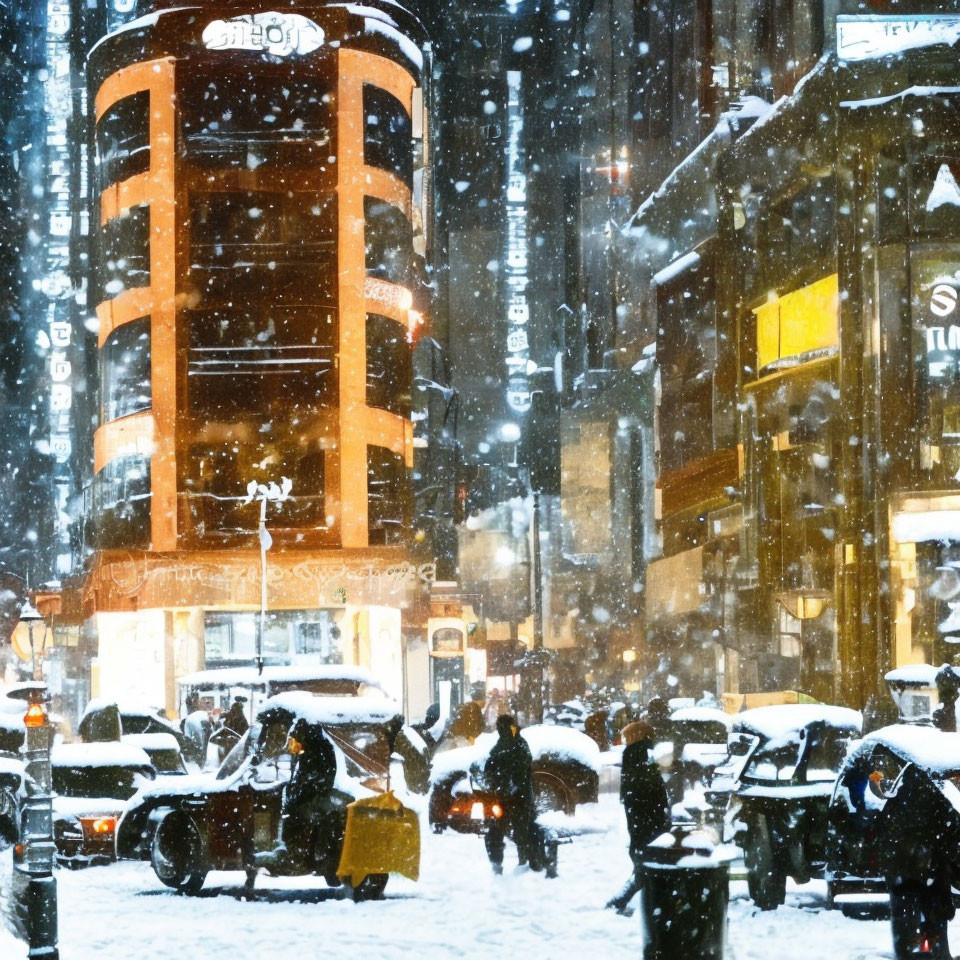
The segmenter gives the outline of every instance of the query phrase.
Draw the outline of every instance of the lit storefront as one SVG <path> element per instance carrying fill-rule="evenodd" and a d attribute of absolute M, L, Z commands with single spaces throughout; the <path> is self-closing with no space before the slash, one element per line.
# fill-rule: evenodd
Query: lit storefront
<path fill-rule="evenodd" d="M 96 552 L 84 589 L 85 629 L 98 653 L 94 692 L 134 691 L 172 708 L 175 677 L 205 667 L 251 662 L 259 615 L 261 579 L 258 537 L 269 539 L 263 655 L 267 663 L 340 662 L 370 667 L 396 698 L 407 701 L 410 683 L 428 684 L 404 670 L 406 638 L 423 631 L 432 564 L 412 563 L 407 541 L 411 512 L 411 343 L 428 310 L 422 269 L 430 211 L 421 25 L 401 7 L 300 6 L 296 14 L 195 6 L 163 8 L 101 41 L 90 55 L 89 74 L 95 121 L 93 295 L 99 322 L 101 416 L 94 440 L 95 479 L 91 496 Z M 258 534 L 260 503 L 248 494 L 248 484 L 277 484 L 290 480 L 289 496 L 268 503 L 265 530 Z"/>

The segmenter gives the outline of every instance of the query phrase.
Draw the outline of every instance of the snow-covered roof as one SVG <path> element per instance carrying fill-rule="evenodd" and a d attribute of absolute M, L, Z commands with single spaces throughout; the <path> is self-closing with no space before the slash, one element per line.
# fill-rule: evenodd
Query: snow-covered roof
<path fill-rule="evenodd" d="M 98 697 L 89 700 L 84 710 L 83 716 L 115 706 L 121 715 L 144 717 L 161 720 L 169 723 L 165 717 L 161 716 L 161 708 L 148 705 L 134 701 L 119 700 L 111 698 Z"/>
<path fill-rule="evenodd" d="M 786 738 L 796 734 L 810 723 L 821 721 L 832 727 L 860 732 L 862 725 L 862 715 L 857 711 L 839 706 L 816 704 L 791 704 L 759 707 L 737 714 L 732 725 L 735 731 L 753 732 L 766 739 L 772 740 Z"/>
<path fill-rule="evenodd" d="M 164 733 L 148 733 L 144 734 L 123 734 L 121 742 L 141 749 L 145 751 L 154 750 L 166 750 L 179 752 L 180 747 L 177 740 L 172 734 Z"/>
<path fill-rule="evenodd" d="M 351 723 L 385 723 L 402 712 L 399 704 L 388 698 L 343 697 L 315 695 L 305 691 L 290 691 L 273 696 L 263 703 L 258 712 L 258 717 L 273 708 L 283 709 L 311 723 L 334 726 Z"/>
<path fill-rule="evenodd" d="M 949 773 L 960 772 L 960 733 L 950 733 L 941 731 L 933 727 L 913 724 L 894 724 L 872 732 L 864 738 L 864 744 L 878 742 L 884 745 L 897 755 L 914 763 L 918 766 L 935 773 Z"/>
<path fill-rule="evenodd" d="M 23 719 L 26 708 L 26 706 L 23 702 L 4 697 L 0 697 L 0 729 L 8 731 L 25 731 Z"/>
<path fill-rule="evenodd" d="M 58 744 L 51 749 L 51 762 L 52 766 L 69 767 L 152 766 L 149 757 L 140 747 L 128 743 L 110 742 L 84 743 Z"/>
<path fill-rule="evenodd" d="M 238 686 L 242 686 L 265 690 L 268 683 L 304 683 L 327 680 L 352 682 L 366 685 L 377 690 L 382 689 L 378 681 L 370 671 L 361 667 L 347 665 L 328 664 L 309 666 L 270 666 L 264 668 L 261 676 L 254 667 L 238 667 L 204 670 L 178 678 L 177 683 L 182 686 L 218 688 L 222 689 Z"/>
<path fill-rule="evenodd" d="M 524 728 L 521 733 L 530 748 L 533 761 L 538 761 L 548 757 L 575 761 L 598 773 L 602 762 L 599 747 L 591 738 L 570 727 L 542 724 Z M 490 732 L 480 735 L 472 746 L 450 750 L 436 754 L 431 766 L 431 781 L 435 782 L 449 774 L 458 771 L 468 772 L 474 763 L 483 762 L 489 754 L 498 738 L 497 734 Z"/>
<path fill-rule="evenodd" d="M 928 664 L 911 664 L 899 667 L 889 671 L 885 675 L 885 681 L 889 684 L 896 686 L 935 687 L 938 668 Z"/>
<path fill-rule="evenodd" d="M 722 723 L 729 731 L 733 721 L 730 715 L 721 709 L 709 707 L 694 707 L 681 708 L 671 714 L 670 721 L 713 722 Z"/>

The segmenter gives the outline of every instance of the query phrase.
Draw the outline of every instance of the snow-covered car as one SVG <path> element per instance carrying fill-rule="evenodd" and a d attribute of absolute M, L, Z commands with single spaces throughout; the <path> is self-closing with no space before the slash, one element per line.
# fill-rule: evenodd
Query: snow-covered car
<path fill-rule="evenodd" d="M 302 692 L 288 692 L 265 701 L 253 723 L 215 774 L 193 774 L 177 778 L 166 778 L 144 788 L 127 806 L 117 831 L 117 851 L 119 858 L 150 860 L 157 877 L 167 886 L 190 894 L 198 893 L 209 870 L 245 870 L 249 884 L 260 867 L 275 875 L 320 875 L 332 885 L 339 885 L 338 867 L 344 847 L 348 804 L 376 795 L 367 785 L 377 783 L 380 771 L 357 745 L 356 737 L 373 737 L 377 724 L 386 743 L 387 729 L 396 713 L 396 704 L 387 700 L 378 708 L 357 698 L 321 697 Z M 283 792 L 293 773 L 293 760 L 287 748 L 289 730 L 300 719 L 333 743 L 337 767 L 333 790 L 326 800 L 329 828 L 304 860 L 264 863 L 262 857 L 278 845 L 281 835 Z M 387 872 L 371 872 L 353 891 L 355 899 L 379 897 L 387 881 Z M 346 731 L 355 730 L 353 741 Z"/>
<path fill-rule="evenodd" d="M 887 890 L 881 875 L 877 823 L 888 799 L 896 793 L 905 769 L 911 764 L 923 773 L 954 809 L 960 809 L 960 734 L 944 732 L 932 727 L 913 724 L 896 724 L 874 731 L 852 745 L 838 775 L 829 808 L 826 874 L 828 885 L 828 898 L 831 904 L 852 893 L 881 893 Z"/>
<path fill-rule="evenodd" d="M 672 713 L 669 722 L 672 733 L 675 773 L 679 775 L 686 788 L 698 783 L 709 785 L 716 767 L 724 762 L 727 756 L 727 742 L 733 718 L 718 708 L 693 706 L 679 709 Z"/>
<path fill-rule="evenodd" d="M 109 863 L 116 859 L 114 842 L 117 823 L 126 803 L 144 785 L 155 779 L 156 773 L 146 753 L 135 745 L 115 742 L 56 744 L 51 751 L 51 770 L 53 794 L 53 824 L 58 863 L 72 867 Z"/>
<path fill-rule="evenodd" d="M 552 725 L 534 725 L 520 731 L 531 750 L 535 805 L 538 811 L 559 810 L 571 815 L 578 804 L 597 802 L 601 751 L 592 739 L 574 729 Z M 447 751 L 436 755 L 433 761 L 429 807 L 429 820 L 434 832 L 439 832 L 448 827 L 461 832 L 479 832 L 484 820 L 496 815 L 493 809 L 497 799 L 484 791 L 482 783 L 483 766 L 497 739 L 496 734 L 487 733 L 480 736 L 472 746 Z"/>
<path fill-rule="evenodd" d="M 761 707 L 741 713 L 735 718 L 731 735 L 747 745 L 734 796 L 739 805 L 737 816 L 741 826 L 734 838 L 743 849 L 750 897 L 761 910 L 774 909 L 784 902 L 787 876 L 801 883 L 823 874 L 826 860 L 827 812 L 836 777 L 850 741 L 861 736 L 862 714 L 848 708 L 816 704 L 798 704 Z"/>
<path fill-rule="evenodd" d="M 170 733 L 152 732 L 125 734 L 121 738 L 121 743 L 128 744 L 142 749 L 147 755 L 157 774 L 161 776 L 172 775 L 183 775 L 188 772 L 185 765 L 179 741 Z"/>
<path fill-rule="evenodd" d="M 189 752 L 191 745 L 179 725 L 165 716 L 161 708 L 146 706 L 135 702 L 96 698 L 88 703 L 78 725 L 78 733 L 82 742 L 105 742 L 121 740 L 131 736 L 148 737 L 163 735 L 176 741 L 178 752 Z M 159 750 L 161 743 L 166 743 L 169 749 L 169 739 L 146 741 L 138 745 L 152 744 L 152 748 Z"/>
<path fill-rule="evenodd" d="M 25 726 L 23 720 L 25 709 L 23 701 L 0 695 L 0 756 L 4 756 L 18 758 L 25 738 Z"/>

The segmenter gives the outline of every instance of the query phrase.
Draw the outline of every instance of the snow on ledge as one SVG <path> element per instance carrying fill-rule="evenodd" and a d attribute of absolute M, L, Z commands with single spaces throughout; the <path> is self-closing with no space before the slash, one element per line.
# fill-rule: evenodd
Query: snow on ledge
<path fill-rule="evenodd" d="M 894 539 L 899 543 L 913 543 L 933 541 L 947 541 L 960 540 L 960 510 L 942 510 L 913 513 L 897 513 L 893 519 L 892 530 Z"/>

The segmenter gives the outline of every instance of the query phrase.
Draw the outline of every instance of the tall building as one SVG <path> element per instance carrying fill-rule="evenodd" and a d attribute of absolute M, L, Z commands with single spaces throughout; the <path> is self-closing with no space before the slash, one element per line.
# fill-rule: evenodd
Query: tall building
<path fill-rule="evenodd" d="M 412 343 L 428 312 L 424 267 L 430 241 L 430 150 L 424 29 L 415 15 L 393 3 L 365 5 L 302 4 L 287 13 L 229 4 L 188 9 L 162 5 L 94 45 L 88 69 L 94 128 L 92 297 L 99 322 L 100 417 L 93 444 L 93 561 L 84 588 L 85 629 L 96 638 L 100 692 L 133 689 L 173 707 L 175 677 L 200 667 L 252 661 L 261 583 L 259 542 L 269 541 L 266 591 L 269 616 L 262 643 L 266 662 L 341 661 L 374 667 L 397 698 L 407 698 L 426 657 L 407 657 L 404 631 L 417 625 L 418 599 L 434 574 L 430 562 L 413 562 L 409 549 L 413 436 L 411 417 Z M 250 492 L 287 479 L 288 497 L 266 503 L 265 532 L 258 533 L 261 504 Z"/>

